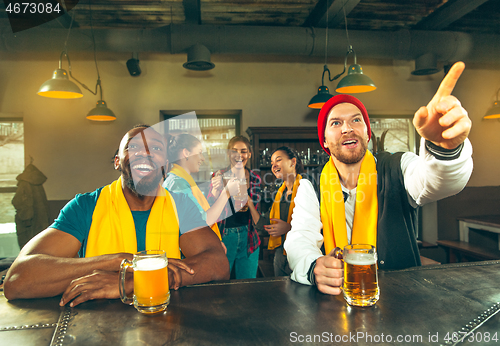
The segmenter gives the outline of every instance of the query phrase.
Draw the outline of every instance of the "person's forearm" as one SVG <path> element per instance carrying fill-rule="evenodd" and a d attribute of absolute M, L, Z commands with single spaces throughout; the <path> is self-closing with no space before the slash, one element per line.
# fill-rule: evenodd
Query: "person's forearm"
<path fill-rule="evenodd" d="M 216 200 L 220 195 L 221 194 L 221 190 L 214 188 L 211 187 L 209 190 L 209 193 L 207 197 L 207 200 L 212 201 Z"/>
<path fill-rule="evenodd" d="M 435 149 L 433 154 L 428 151 L 425 145 L 425 141 L 422 140 L 420 152 L 420 156 L 408 154 L 404 154 L 401 161 L 401 166 L 403 171 L 405 187 L 408 193 L 413 199 L 420 206 L 433 201 L 439 200 L 459 192 L 464 188 L 469 179 L 472 172 L 473 165 L 471 156 L 472 154 L 472 147 L 468 139 L 466 141 L 456 157 L 446 158 L 446 156 L 441 157 Z"/>
<path fill-rule="evenodd" d="M 261 216 L 258 211 L 257 211 L 255 206 L 251 200 L 249 199 L 248 205 L 253 222 L 256 226 L 258 224 L 261 217 Z"/>
<path fill-rule="evenodd" d="M 181 270 L 182 282 L 182 286 L 184 286 L 218 280 L 228 280 L 230 275 L 229 270 L 229 263 L 221 247 L 220 249 L 210 249 L 191 257 L 185 259 L 184 262 L 194 270 L 194 274 L 191 274 Z"/>
<path fill-rule="evenodd" d="M 99 256 L 87 258 L 63 258 L 42 254 L 31 254 L 18 257 L 7 273 L 4 284 L 4 294 L 7 299 L 50 297 L 63 293 L 72 280 L 91 273 L 95 270 L 103 270 L 118 271 L 122 260 L 126 258 L 127 254 L 118 254 Z"/>
<path fill-rule="evenodd" d="M 227 194 L 227 189 L 224 189 L 222 193 L 221 192 L 215 203 L 206 211 L 207 217 L 206 216 L 206 221 L 208 225 L 211 225 L 217 222 L 228 200 L 229 196 L 228 192 Z"/>
<path fill-rule="evenodd" d="M 291 279 L 300 283 L 307 284 L 311 284 L 308 277 L 308 272 L 312 263 L 318 258 L 322 256 L 321 247 L 323 243 L 323 237 L 321 233 L 322 224 L 320 214 L 319 202 L 315 194 L 312 184 L 304 179 L 302 179 L 295 198 L 295 206 L 291 223 L 291 229 L 288 233 L 284 245 L 286 252 L 289 265 L 292 270 Z"/>

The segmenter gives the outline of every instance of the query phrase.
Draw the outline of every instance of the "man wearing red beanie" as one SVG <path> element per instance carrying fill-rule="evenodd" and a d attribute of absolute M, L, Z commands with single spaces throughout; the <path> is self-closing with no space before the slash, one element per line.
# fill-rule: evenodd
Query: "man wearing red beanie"
<path fill-rule="evenodd" d="M 321 292 L 328 294 L 340 294 L 343 274 L 342 262 L 332 256 L 333 248 L 353 244 L 371 244 L 377 248 L 379 269 L 399 269 L 421 265 L 416 238 L 416 211 L 419 206 L 456 194 L 464 188 L 472 172 L 472 146 L 467 138 L 471 127 L 471 122 L 466 111 L 451 93 L 465 66 L 459 61 L 450 70 L 443 80 L 435 95 L 426 107 L 422 107 L 415 113 L 413 124 L 422 138 L 419 157 L 412 152 L 391 154 L 386 152 L 372 155 L 367 149 L 371 134 L 369 118 L 365 106 L 356 98 L 349 95 L 338 95 L 332 98 L 322 107 L 318 119 L 318 135 L 321 146 L 330 155 L 330 160 L 308 179 L 302 179 L 296 196 L 290 231 L 284 245 L 292 272 L 291 278 L 299 283 L 316 285 Z"/>

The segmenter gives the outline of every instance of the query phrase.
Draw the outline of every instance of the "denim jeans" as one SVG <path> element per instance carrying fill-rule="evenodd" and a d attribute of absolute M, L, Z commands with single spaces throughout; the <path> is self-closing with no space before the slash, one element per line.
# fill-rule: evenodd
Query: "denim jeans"
<path fill-rule="evenodd" d="M 287 260 L 287 256 L 283 254 L 283 245 L 281 245 L 275 249 L 273 265 L 274 267 L 274 272 L 275 276 L 289 276 L 293 272 L 290 268 Z"/>
<path fill-rule="evenodd" d="M 224 230 L 222 240 L 227 249 L 227 256 L 230 266 L 230 273 L 232 270 L 235 265 L 235 271 L 236 279 L 256 278 L 260 248 L 258 248 L 251 254 L 247 256 L 248 230 L 248 226 L 240 226 L 242 227 L 231 228 L 227 228 Z"/>

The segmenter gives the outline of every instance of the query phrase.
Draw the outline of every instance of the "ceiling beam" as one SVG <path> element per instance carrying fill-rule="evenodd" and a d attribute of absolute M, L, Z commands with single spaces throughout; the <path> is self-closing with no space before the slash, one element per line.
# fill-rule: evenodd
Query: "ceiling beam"
<path fill-rule="evenodd" d="M 489 0 L 457 0 L 453 2 L 449 2 L 419 22 L 414 29 L 423 30 L 440 30 L 444 29 L 452 23 L 461 18 Z"/>
<path fill-rule="evenodd" d="M 201 24 L 200 0 L 183 0 L 182 2 L 183 4 L 185 16 L 185 22 L 188 24 Z"/>
<path fill-rule="evenodd" d="M 56 21 L 63 27 L 67 29 L 71 27 L 70 26 L 73 28 L 78 28 L 79 26 L 79 25 L 77 21 L 73 20 L 73 22 L 71 25 L 71 17 L 66 11 L 62 16 L 58 17 L 55 17 L 55 21 Z"/>
<path fill-rule="evenodd" d="M 352 10 L 361 0 L 320 0 L 315 7 L 306 20 L 303 26 L 308 27 L 326 27 L 326 23 L 327 13 L 328 13 L 328 27 L 334 27 L 338 25 L 344 21 L 344 16 L 343 5 L 345 9 L 346 17 Z"/>

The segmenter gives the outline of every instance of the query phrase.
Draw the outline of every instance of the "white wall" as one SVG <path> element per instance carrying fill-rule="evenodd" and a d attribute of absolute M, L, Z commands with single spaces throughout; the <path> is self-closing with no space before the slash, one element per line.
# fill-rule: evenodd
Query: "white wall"
<path fill-rule="evenodd" d="M 153 124 L 159 121 L 159 110 L 242 109 L 242 133 L 250 126 L 314 126 L 318 111 L 312 111 L 305 106 L 316 92 L 321 80 L 323 63 L 315 59 L 284 57 L 249 57 L 211 56 L 216 68 L 207 72 L 195 72 L 184 69 L 185 55 L 140 54 L 142 73 L 140 77 L 130 77 L 125 64 L 130 54 L 98 54 L 99 64 L 105 99 L 118 118 L 115 122 L 103 124 L 88 121 L 85 116 L 99 98 L 85 91 L 82 100 L 59 100 L 40 97 L 36 93 L 40 85 L 50 77 L 57 64 L 59 52 L 38 54 L 0 53 L 0 113 L 23 113 L 25 125 L 25 154 L 34 157 L 34 164 L 49 178 L 44 186 L 50 200 L 69 199 L 79 192 L 91 191 L 114 180 L 118 176 L 112 167 L 111 160 L 121 138 L 127 130 L 137 123 Z M 500 71 L 472 68 L 467 68 L 457 86 L 454 93 L 468 110 L 474 124 L 470 137 L 474 147 L 475 170 L 468 186 L 481 186 L 500 185 L 500 163 L 497 152 L 500 145 L 500 121 L 481 121 L 483 115 L 494 99 L 496 91 L 500 86 Z M 378 89 L 371 93 L 358 95 L 371 114 L 411 114 L 430 100 L 438 86 L 443 74 L 417 77 L 410 75 L 414 63 L 402 61 L 387 62 L 365 61 L 358 56 L 358 62 L 363 65 L 364 72 L 374 80 Z M 93 57 L 88 53 L 70 53 L 74 75 L 93 90 L 96 77 Z M 343 68 L 337 64 L 329 64 L 334 75 Z M 334 90 L 336 82 L 327 84 Z"/>

